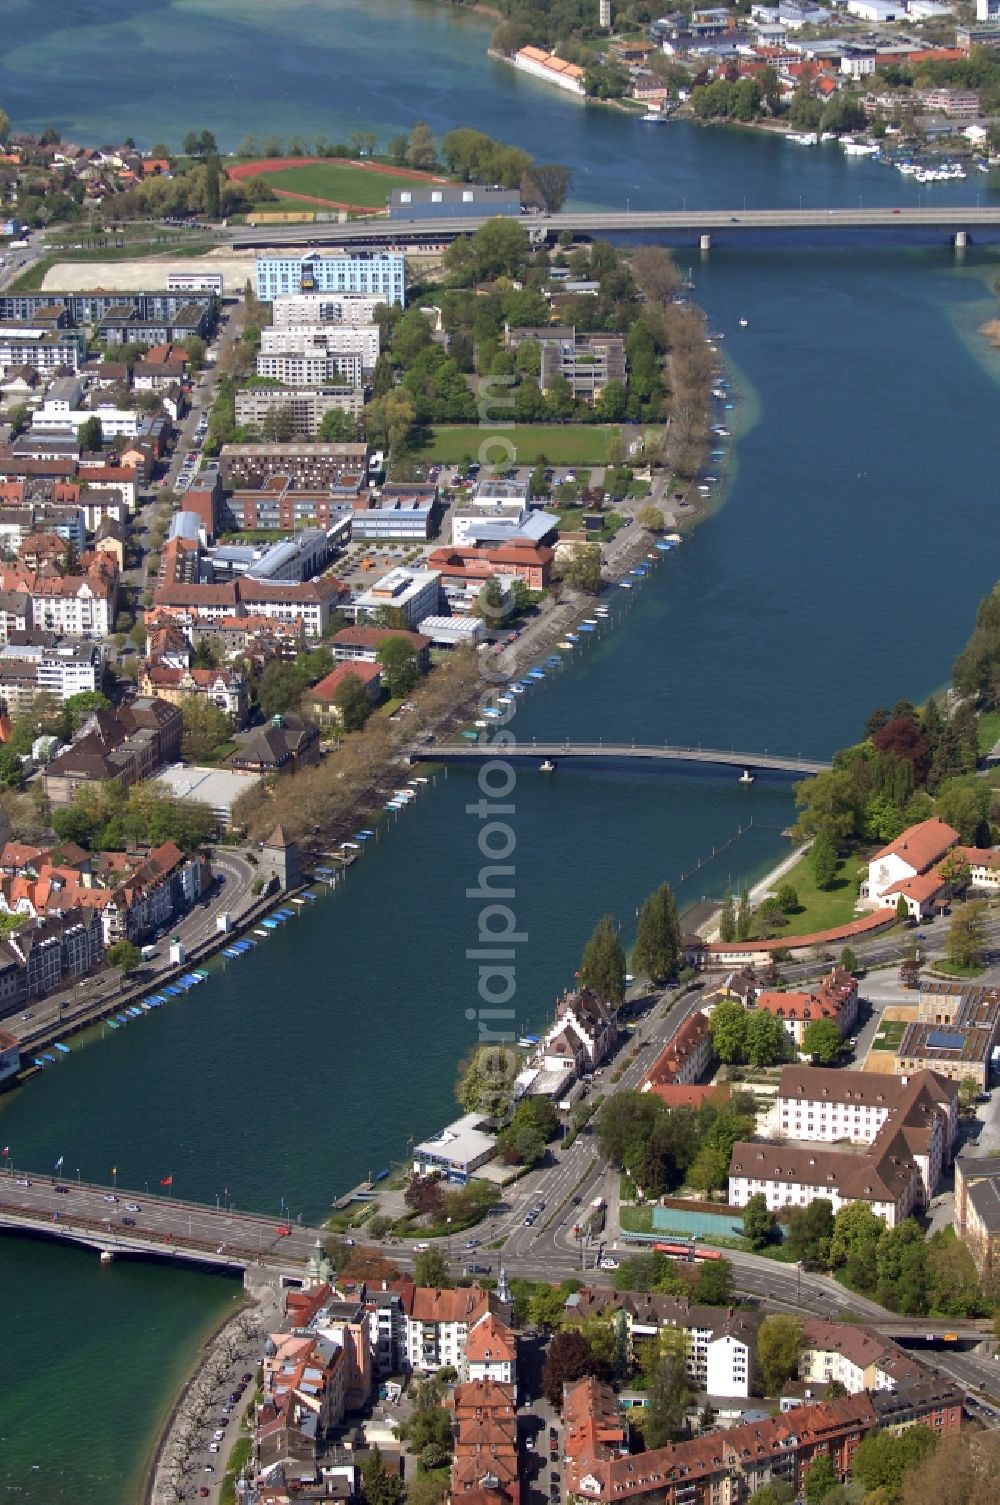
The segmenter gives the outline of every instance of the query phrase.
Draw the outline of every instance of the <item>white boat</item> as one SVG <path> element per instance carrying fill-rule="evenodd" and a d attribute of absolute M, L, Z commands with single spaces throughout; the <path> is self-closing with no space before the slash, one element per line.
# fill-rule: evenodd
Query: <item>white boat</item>
<path fill-rule="evenodd" d="M 836 133 L 828 131 L 821 132 L 820 139 L 821 143 L 825 143 L 831 141 L 833 141 L 837 139 Z"/>
<path fill-rule="evenodd" d="M 663 123 L 667 118 L 662 112 L 654 111 L 649 111 L 641 118 L 644 123 Z"/>
<path fill-rule="evenodd" d="M 876 145 L 857 142 L 846 137 L 841 143 L 845 155 L 861 157 L 868 157 L 878 155 L 880 148 Z"/>
<path fill-rule="evenodd" d="M 554 761 L 546 758 L 540 765 L 540 771 L 546 773 L 550 773 L 555 771 L 556 765 Z"/>
<path fill-rule="evenodd" d="M 738 322 L 740 327 L 745 329 L 749 326 L 749 321 L 746 317 L 741 317 Z"/>

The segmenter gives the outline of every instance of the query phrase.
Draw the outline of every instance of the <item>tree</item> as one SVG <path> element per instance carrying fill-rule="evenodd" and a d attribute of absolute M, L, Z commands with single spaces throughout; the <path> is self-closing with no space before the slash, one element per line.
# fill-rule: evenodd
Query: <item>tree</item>
<path fill-rule="evenodd" d="M 971 1253 L 967 1245 L 956 1237 L 953 1225 L 936 1232 L 928 1243 L 926 1264 L 929 1290 L 929 1303 L 932 1309 L 956 1316 L 976 1316 L 985 1312 L 986 1306 L 979 1285 L 977 1270 Z"/>
<path fill-rule="evenodd" d="M 834 1268 L 844 1268 L 846 1277 L 851 1285 L 863 1290 L 872 1289 L 875 1283 L 875 1264 L 877 1247 L 886 1227 L 884 1219 L 875 1215 L 867 1202 L 857 1201 L 842 1206 L 836 1213 L 829 1249 L 829 1263 Z"/>
<path fill-rule="evenodd" d="M 955 967 L 971 970 L 981 967 L 987 939 L 986 924 L 986 905 L 984 900 L 972 900 L 956 908 L 950 922 L 946 945 L 946 956 Z"/>
<path fill-rule="evenodd" d="M 687 1180 L 689 1185 L 696 1190 L 704 1192 L 707 1196 L 727 1185 L 730 1155 L 722 1149 L 705 1144 L 697 1152 L 687 1172 Z"/>
<path fill-rule="evenodd" d="M 817 1019 L 809 1022 L 803 1031 L 802 1046 L 803 1053 L 822 1065 L 831 1065 L 838 1059 L 843 1045 L 843 1039 L 835 1022 L 830 1019 Z"/>
<path fill-rule="evenodd" d="M 940 1437 L 935 1448 L 923 1442 L 921 1458 L 910 1461 L 901 1480 L 902 1505 L 992 1505 L 996 1497 L 996 1482 L 1000 1474 L 1000 1436 L 995 1432 L 963 1428 L 962 1433 Z"/>
<path fill-rule="evenodd" d="M 802 1320 L 792 1315 L 779 1314 L 766 1317 L 759 1328 L 757 1339 L 757 1366 L 764 1393 L 770 1395 L 778 1393 L 784 1384 L 797 1373 L 799 1356 L 802 1340 Z"/>
<path fill-rule="evenodd" d="M 182 151 L 187 156 L 194 156 L 198 154 L 200 147 L 200 139 L 198 133 L 192 130 L 187 132 L 182 139 Z"/>
<path fill-rule="evenodd" d="M 571 173 L 569 169 L 557 163 L 534 163 L 524 174 L 521 181 L 522 196 L 527 203 L 536 204 L 548 213 L 556 213 L 562 208 L 569 188 Z"/>
<path fill-rule="evenodd" d="M 746 1057 L 750 1064 L 760 1067 L 773 1065 L 788 1058 L 790 1052 L 789 1037 L 781 1020 L 767 1011 L 754 1009 L 747 1012 L 746 1021 Z"/>
<path fill-rule="evenodd" d="M 220 217 L 221 205 L 221 186 L 220 182 L 221 166 L 218 156 L 213 153 L 206 160 L 203 170 L 204 176 L 204 215 L 211 220 L 216 220 Z"/>
<path fill-rule="evenodd" d="M 757 1489 L 750 1497 L 749 1505 L 791 1505 L 795 1497 L 795 1490 L 781 1478 L 773 1480 Z"/>
<path fill-rule="evenodd" d="M 677 971 L 681 957 L 681 934 L 675 899 L 670 884 L 664 883 L 644 901 L 638 918 L 636 940 L 632 961 L 634 972 L 648 976 L 653 983 L 663 983 Z"/>
<path fill-rule="evenodd" d="M 736 922 L 732 893 L 728 889 L 724 894 L 720 918 L 720 940 L 724 943 L 730 943 L 736 939 Z"/>
<path fill-rule="evenodd" d="M 443 1289 L 448 1288 L 453 1284 L 444 1255 L 438 1247 L 432 1247 L 417 1254 L 414 1263 L 414 1281 L 419 1286 Z"/>
<path fill-rule="evenodd" d="M 928 1304 L 927 1248 L 921 1227 L 913 1217 L 909 1217 L 885 1232 L 880 1239 L 876 1251 L 877 1301 L 893 1310 L 909 1315 L 922 1315 L 926 1313 Z"/>
<path fill-rule="evenodd" d="M 778 888 L 775 896 L 782 912 L 786 915 L 797 910 L 799 906 L 798 894 L 794 886 L 790 883 L 782 883 Z"/>
<path fill-rule="evenodd" d="M 651 533 L 658 533 L 663 531 L 665 525 L 662 511 L 656 506 L 650 505 L 641 509 L 637 515 L 637 521 L 642 528 Z"/>
<path fill-rule="evenodd" d="M 830 837 L 822 830 L 816 837 L 810 851 L 810 862 L 816 883 L 820 888 L 828 888 L 835 878 L 837 870 L 837 854 Z"/>
<path fill-rule="evenodd" d="M 103 432 L 101 419 L 95 415 L 86 420 L 79 428 L 78 437 L 82 450 L 86 452 L 97 452 L 103 447 Z"/>
<path fill-rule="evenodd" d="M 403 637 L 393 637 L 384 641 L 377 650 L 376 656 L 382 667 L 382 676 L 389 694 L 393 698 L 405 696 L 418 684 L 421 674 L 419 661 L 412 645 Z"/>
<path fill-rule="evenodd" d="M 141 961 L 141 952 L 132 942 L 126 939 L 122 939 L 108 947 L 105 954 L 106 960 L 110 966 L 117 968 L 124 975 L 135 970 Z"/>
<path fill-rule="evenodd" d="M 0 143 L 6 145 L 9 138 L 11 125 L 10 119 L 6 111 L 0 109 Z"/>
<path fill-rule="evenodd" d="M 388 154 L 395 165 L 402 166 L 407 160 L 408 139 L 405 134 L 397 134 L 390 138 L 387 145 Z"/>
<path fill-rule="evenodd" d="M 750 1197 L 744 1207 L 742 1221 L 743 1233 L 753 1250 L 757 1251 L 767 1246 L 772 1240 L 776 1223 L 774 1214 L 768 1209 L 766 1195 L 761 1192 Z"/>
<path fill-rule="evenodd" d="M 269 719 L 278 714 L 297 709 L 302 694 L 303 684 L 292 661 L 281 659 L 273 659 L 267 663 L 258 683 L 257 697 L 262 713 Z"/>
<path fill-rule="evenodd" d="M 198 763 L 213 756 L 217 748 L 229 740 L 232 728 L 229 716 L 203 695 L 186 697 L 181 707 L 183 722 L 181 755 L 187 762 Z"/>
<path fill-rule="evenodd" d="M 602 587 L 600 546 L 596 544 L 584 544 L 576 547 L 571 554 L 561 565 L 561 574 L 566 583 L 588 594 L 597 595 Z"/>
<path fill-rule="evenodd" d="M 579 971 L 584 985 L 592 989 L 604 1003 L 617 1007 L 623 1002 L 625 993 L 626 958 L 618 934 L 618 928 L 611 914 L 605 914 L 597 923 L 584 949 Z"/>
<path fill-rule="evenodd" d="M 480 1112 L 489 1117 L 505 1118 L 509 1109 L 520 1061 L 516 1050 L 511 1046 L 500 1043 L 479 1045 L 463 1065 L 456 1089 L 456 1097 L 467 1112 Z"/>
<path fill-rule="evenodd" d="M 749 939 L 753 928 L 751 910 L 748 890 L 745 886 L 741 891 L 736 919 L 736 930 L 738 939 L 742 941 Z"/>
<path fill-rule="evenodd" d="M 373 1444 L 367 1458 L 362 1462 L 363 1492 L 366 1505 L 399 1505 L 404 1493 L 403 1480 L 386 1468 L 377 1444 Z"/>
<path fill-rule="evenodd" d="M 695 1300 L 710 1306 L 729 1306 L 735 1294 L 735 1283 L 732 1263 L 728 1259 L 722 1258 L 717 1260 L 706 1260 L 700 1264 L 692 1293 Z"/>
<path fill-rule="evenodd" d="M 748 1012 L 741 1003 L 731 1000 L 723 1000 L 715 1006 L 710 1016 L 710 1029 L 713 1047 L 720 1060 L 727 1064 L 737 1064 L 746 1061 Z"/>
<path fill-rule="evenodd" d="M 19 789 L 23 786 L 25 779 L 23 766 L 17 753 L 11 748 L 4 746 L 0 746 L 0 787 L 7 789 Z"/>
<path fill-rule="evenodd" d="M 339 408 L 332 408 L 324 414 L 317 431 L 318 437 L 321 441 L 331 443 L 347 443 L 354 442 L 357 436 L 357 422 L 351 414 Z"/>
<path fill-rule="evenodd" d="M 840 957 L 840 965 L 843 970 L 852 973 L 856 973 L 859 969 L 858 957 L 851 947 L 845 946 L 842 950 Z"/>
<path fill-rule="evenodd" d="M 643 1440 L 647 1448 L 661 1448 L 682 1432 L 685 1412 L 691 1394 L 685 1370 L 686 1355 L 678 1343 L 659 1354 L 647 1382 L 647 1404 L 642 1417 Z"/>
<path fill-rule="evenodd" d="M 418 121 L 413 127 L 409 134 L 406 153 L 406 157 L 411 166 L 424 170 L 434 167 L 436 160 L 436 144 L 434 136 L 426 122 Z"/>
<path fill-rule="evenodd" d="M 342 726 L 346 732 L 361 730 L 372 711 L 372 702 L 367 690 L 358 676 L 352 673 L 347 674 L 335 693 L 334 702 Z"/>
<path fill-rule="evenodd" d="M 832 1204 L 828 1199 L 818 1198 L 805 1207 L 792 1208 L 788 1215 L 788 1232 L 786 1246 L 793 1259 L 801 1263 L 807 1268 L 824 1269 L 829 1266 L 830 1249 L 834 1226 Z"/>
<path fill-rule="evenodd" d="M 804 1474 L 804 1489 L 806 1505 L 820 1505 L 834 1487 L 839 1484 L 839 1477 L 828 1454 L 819 1454 L 813 1460 Z"/>
<path fill-rule="evenodd" d="M 445 1202 L 444 1188 L 439 1177 L 435 1176 L 414 1174 L 404 1193 L 404 1202 L 417 1213 L 436 1218 L 443 1213 Z"/>
<path fill-rule="evenodd" d="M 937 1445 L 938 1439 L 925 1424 L 917 1424 L 896 1434 L 886 1431 L 874 1433 L 865 1438 L 855 1451 L 852 1467 L 852 1477 L 861 1484 L 867 1496 L 877 1490 L 885 1491 L 885 1499 L 897 1501 L 906 1471 L 920 1464 Z"/>
<path fill-rule="evenodd" d="M 574 1328 L 555 1333 L 550 1343 L 542 1374 L 542 1389 L 546 1397 L 554 1407 L 561 1407 L 564 1384 L 599 1372 L 601 1367 L 582 1333 Z"/>

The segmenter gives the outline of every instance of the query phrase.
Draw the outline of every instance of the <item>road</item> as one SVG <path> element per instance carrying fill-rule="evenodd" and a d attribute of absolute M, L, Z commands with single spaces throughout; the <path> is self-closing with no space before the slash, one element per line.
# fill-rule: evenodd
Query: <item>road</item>
<path fill-rule="evenodd" d="M 901 208 L 873 206 L 831 208 L 682 210 L 566 211 L 553 215 L 535 214 L 524 216 L 521 222 L 534 234 L 555 237 L 564 230 L 582 234 L 602 235 L 612 232 L 672 231 L 697 236 L 723 232 L 737 240 L 746 231 L 763 231 L 869 229 L 931 229 L 984 232 L 987 241 L 1000 232 L 1000 206 L 939 205 Z M 237 249 L 283 245 L 316 245 L 371 241 L 394 243 L 446 240 L 473 232 L 487 221 L 487 216 L 419 222 L 356 219 L 346 224 L 239 227 L 223 233 Z"/>
<path fill-rule="evenodd" d="M 280 1213 L 270 1218 L 225 1207 L 212 1208 L 155 1192 L 111 1188 L 80 1181 L 74 1168 L 64 1167 L 65 1181 L 46 1176 L 25 1175 L 14 1169 L 0 1171 L 0 1221 L 12 1227 L 23 1214 L 24 1224 L 68 1238 L 70 1229 L 83 1241 L 120 1252 L 173 1252 L 219 1264 L 275 1263 L 285 1266 L 305 1264 L 321 1232 L 283 1219 Z M 279 1234 L 278 1228 L 289 1228 L 288 1235 Z"/>
<path fill-rule="evenodd" d="M 242 915 L 255 901 L 250 890 L 257 870 L 243 855 L 232 849 L 218 849 L 211 858 L 215 881 L 210 894 L 169 927 L 171 936 L 179 935 L 189 953 L 216 935 L 218 915 L 230 912 L 237 926 Z M 35 1001 L 20 1015 L 5 1021 L 27 1052 L 35 1041 L 50 1037 L 57 1026 L 72 1022 L 119 996 L 127 984 L 115 971 L 105 970 L 51 997 Z M 141 969 L 140 975 L 148 978 L 148 991 L 155 992 L 159 978 L 172 971 L 166 942 L 158 944 L 158 954 L 153 964 Z"/>

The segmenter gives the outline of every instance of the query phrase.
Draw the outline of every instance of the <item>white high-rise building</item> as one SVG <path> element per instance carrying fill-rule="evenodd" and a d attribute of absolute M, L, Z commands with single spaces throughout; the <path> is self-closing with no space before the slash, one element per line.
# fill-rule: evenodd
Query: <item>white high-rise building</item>
<path fill-rule="evenodd" d="M 303 256 L 274 256 L 258 258 L 256 264 L 256 294 L 261 301 L 270 301 L 278 296 L 305 292 L 356 293 L 366 295 L 384 295 L 389 303 L 405 304 L 405 258 L 402 252 L 373 249 L 346 254 L 324 255 L 314 250 Z"/>

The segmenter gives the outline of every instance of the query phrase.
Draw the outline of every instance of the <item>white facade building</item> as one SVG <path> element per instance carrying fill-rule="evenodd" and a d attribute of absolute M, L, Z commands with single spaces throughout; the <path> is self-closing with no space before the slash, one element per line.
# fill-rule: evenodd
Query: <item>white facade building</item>
<path fill-rule="evenodd" d="M 295 294 L 280 295 L 272 300 L 272 318 L 274 327 L 302 325 L 310 326 L 320 324 L 367 325 L 376 322 L 376 308 L 389 306 L 386 294 L 365 294 L 308 292 Z"/>
<path fill-rule="evenodd" d="M 257 375 L 275 379 L 291 387 L 318 388 L 331 384 L 360 387 L 362 379 L 362 360 L 359 354 L 330 354 L 320 347 L 306 354 L 258 354 L 256 362 Z"/>
<path fill-rule="evenodd" d="M 307 292 L 354 293 L 365 295 L 383 295 L 389 303 L 403 305 L 405 301 L 405 258 L 402 252 L 373 249 L 350 254 L 328 255 L 312 252 L 304 256 L 258 258 L 256 265 L 256 292 L 259 299 L 269 301 L 281 295 Z"/>
<path fill-rule="evenodd" d="M 101 639 L 108 636 L 113 628 L 113 592 L 108 586 L 88 578 L 68 577 L 53 579 L 38 577 L 31 593 L 33 627 L 61 635 L 80 637 L 88 634 Z"/>
<path fill-rule="evenodd" d="M 358 354 L 364 369 L 373 369 L 378 359 L 380 347 L 380 330 L 376 324 L 297 324 L 266 327 L 261 331 L 260 354 L 343 355 Z"/>
<path fill-rule="evenodd" d="M 47 401 L 31 415 L 32 432 L 47 433 L 71 431 L 75 434 L 92 418 L 100 419 L 103 438 L 134 438 L 139 434 L 139 422 L 143 416 L 138 410 L 113 408 L 109 406 L 101 406 L 91 409 L 68 409 L 60 403 L 50 405 Z"/>
<path fill-rule="evenodd" d="M 424 617 L 437 614 L 440 598 L 440 571 L 397 569 L 392 570 L 372 587 L 357 597 L 355 604 L 358 622 L 384 609 L 398 614 L 398 621 L 391 624 L 414 628 Z"/>

